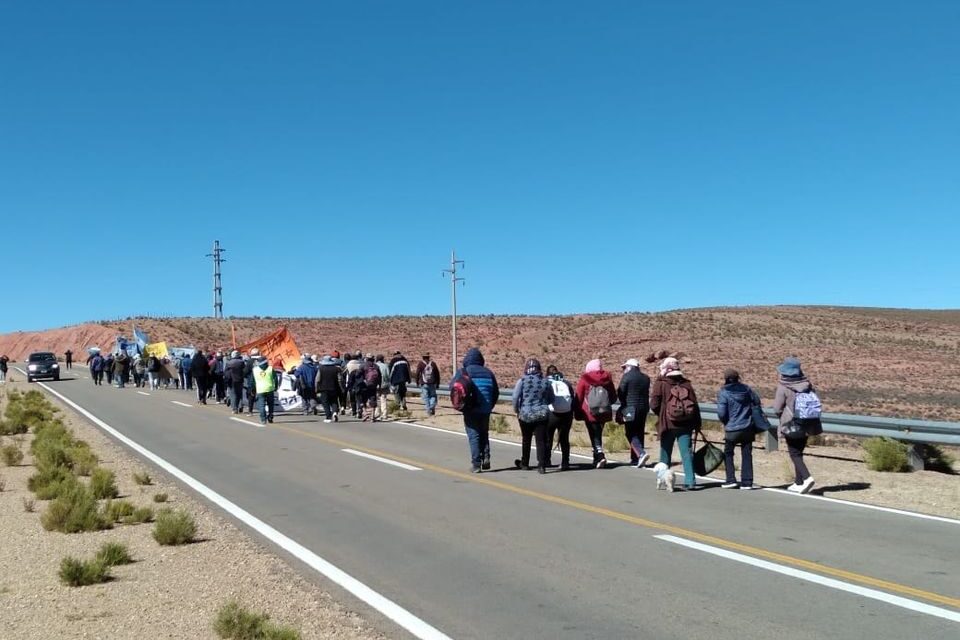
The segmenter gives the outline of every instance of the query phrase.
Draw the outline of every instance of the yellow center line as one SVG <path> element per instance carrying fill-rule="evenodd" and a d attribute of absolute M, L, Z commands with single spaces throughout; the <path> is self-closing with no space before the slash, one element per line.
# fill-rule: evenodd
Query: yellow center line
<path fill-rule="evenodd" d="M 316 434 L 274 423 L 273 428 L 318 440 L 342 448 L 350 448 L 417 467 L 450 477 L 468 481 L 546 502 L 564 506 L 647 528 L 730 549 L 758 557 L 809 570 L 849 581 L 919 598 L 960 609 L 960 599 L 856 573 L 752 546 L 739 543 L 699 532 L 562 497 L 511 485 L 476 474 L 461 472 L 384 452 L 327 436 Z"/>

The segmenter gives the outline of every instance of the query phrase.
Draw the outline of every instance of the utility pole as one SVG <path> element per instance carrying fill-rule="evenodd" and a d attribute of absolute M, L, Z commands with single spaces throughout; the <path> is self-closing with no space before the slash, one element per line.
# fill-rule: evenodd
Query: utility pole
<path fill-rule="evenodd" d="M 213 286 L 214 301 L 213 304 L 214 318 L 223 318 L 222 301 L 221 264 L 226 261 L 221 254 L 227 250 L 220 247 L 219 240 L 215 240 L 212 254 L 207 254 L 207 257 L 212 257 L 214 263 Z"/>
<path fill-rule="evenodd" d="M 443 269 L 442 275 L 449 275 L 451 280 L 452 324 L 452 369 L 455 374 L 457 370 L 457 360 L 458 356 L 457 341 L 457 300 L 456 291 L 458 283 L 464 283 L 465 279 L 457 276 L 458 270 L 458 265 L 465 268 L 465 262 L 461 260 L 456 259 L 455 251 L 451 251 L 451 256 L 450 269 Z"/>

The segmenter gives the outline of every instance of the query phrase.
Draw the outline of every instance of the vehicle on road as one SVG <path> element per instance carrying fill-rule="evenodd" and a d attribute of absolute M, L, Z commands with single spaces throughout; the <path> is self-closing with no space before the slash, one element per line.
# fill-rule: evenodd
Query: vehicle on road
<path fill-rule="evenodd" d="M 27 363 L 27 382 L 31 383 L 40 378 L 48 378 L 58 382 L 60 378 L 60 368 L 55 354 L 51 352 L 36 352 L 30 354 Z"/>

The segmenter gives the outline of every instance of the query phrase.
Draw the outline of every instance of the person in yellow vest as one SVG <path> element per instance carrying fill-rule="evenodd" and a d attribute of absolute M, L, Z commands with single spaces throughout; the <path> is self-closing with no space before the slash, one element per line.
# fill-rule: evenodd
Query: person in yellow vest
<path fill-rule="evenodd" d="M 259 407 L 260 417 L 261 424 L 272 423 L 273 417 L 274 393 L 276 389 L 276 383 L 273 370 L 266 358 L 261 358 L 253 369 L 253 374 Z"/>

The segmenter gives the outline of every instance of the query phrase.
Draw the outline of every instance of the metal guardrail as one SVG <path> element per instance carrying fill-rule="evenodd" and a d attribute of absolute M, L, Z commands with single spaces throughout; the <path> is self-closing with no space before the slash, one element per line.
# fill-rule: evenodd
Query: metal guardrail
<path fill-rule="evenodd" d="M 824 413 L 822 417 L 823 429 L 825 433 L 863 437 L 886 437 L 901 441 L 918 444 L 922 443 L 960 446 L 960 423 L 828 413 Z M 701 416 L 706 420 L 717 421 L 717 404 L 700 403 Z M 505 403 L 512 402 L 513 388 L 501 388 L 500 393 L 500 402 Z M 764 412 L 774 425 L 778 424 L 778 418 L 772 409 L 766 408 Z M 449 388 L 446 386 L 439 386 L 438 395 L 449 396 Z M 767 444 L 774 440 L 770 450 L 776 450 L 775 437 L 771 437 Z M 419 388 L 410 385 L 409 390 L 419 394 Z"/>

